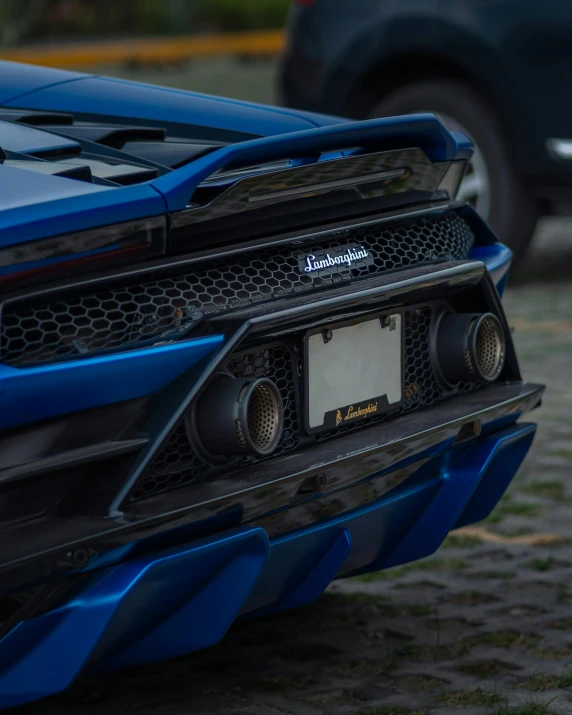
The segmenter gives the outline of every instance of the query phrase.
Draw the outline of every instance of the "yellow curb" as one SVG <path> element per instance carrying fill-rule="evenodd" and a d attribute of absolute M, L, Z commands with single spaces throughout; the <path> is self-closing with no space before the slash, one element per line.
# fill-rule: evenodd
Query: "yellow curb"
<path fill-rule="evenodd" d="M 548 533 L 538 533 L 509 537 L 490 531 L 483 527 L 467 526 L 459 529 L 454 532 L 456 534 L 477 537 L 486 542 L 508 544 L 533 545 L 546 545 L 565 541 L 566 537 L 560 535 Z"/>
<path fill-rule="evenodd" d="M 279 53 L 283 47 L 284 35 L 281 30 L 268 31 L 172 37 L 168 38 L 119 41 L 46 48 L 28 48 L 0 49 L 0 59 L 59 68 L 104 64 L 111 64 L 132 61 L 147 63 L 176 61 L 188 58 L 234 54 L 257 55 L 273 55 Z"/>

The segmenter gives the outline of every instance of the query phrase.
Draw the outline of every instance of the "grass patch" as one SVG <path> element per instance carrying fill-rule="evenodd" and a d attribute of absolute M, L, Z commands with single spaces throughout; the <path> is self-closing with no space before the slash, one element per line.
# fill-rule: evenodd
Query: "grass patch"
<path fill-rule="evenodd" d="M 551 456 L 554 456 L 566 459 L 567 460 L 572 460 L 572 450 L 566 449 L 558 449 L 551 452 Z"/>
<path fill-rule="evenodd" d="M 425 604 L 401 604 L 397 605 L 392 603 L 390 598 L 384 595 L 367 593 L 347 593 L 338 592 L 334 593 L 327 593 L 323 598 L 324 601 L 328 601 L 333 604 L 347 605 L 351 604 L 360 605 L 371 608 L 377 611 L 381 611 L 388 616 L 396 617 L 399 616 L 426 616 L 434 614 L 435 608 Z"/>
<path fill-rule="evenodd" d="M 503 517 L 511 515 L 518 516 L 537 516 L 543 512 L 543 507 L 538 504 L 530 502 L 518 502 L 513 500 L 510 494 L 504 494 L 500 501 L 494 510 L 482 523 L 492 525 L 498 524 L 502 521 Z"/>
<path fill-rule="evenodd" d="M 479 590 L 473 589 L 449 596 L 447 600 L 452 603 L 469 606 L 472 605 L 480 605 L 493 602 L 498 601 L 497 597 L 490 594 L 484 593 Z"/>
<path fill-rule="evenodd" d="M 260 680 L 257 680 L 256 685 L 269 693 L 291 692 L 294 689 L 313 684 L 315 681 L 309 677 L 275 675 L 265 677 Z"/>
<path fill-rule="evenodd" d="M 397 689 L 414 690 L 428 690 L 443 686 L 447 684 L 447 682 L 437 678 L 422 674 L 417 675 L 411 675 L 400 677 L 396 677 L 393 682 Z"/>
<path fill-rule="evenodd" d="M 411 573 L 422 571 L 432 571 L 441 572 L 461 570 L 468 568 L 469 564 L 464 559 L 455 559 L 433 558 L 411 563 L 381 571 L 364 574 L 354 577 L 355 581 L 368 583 L 377 581 L 390 580 L 403 577 Z"/>
<path fill-rule="evenodd" d="M 549 712 L 548 708 L 553 701 L 553 699 L 545 703 L 540 703 L 532 701 L 523 706 L 512 708 L 506 705 L 492 713 L 492 715 L 547 715 Z"/>
<path fill-rule="evenodd" d="M 572 686 L 572 673 L 567 673 L 560 676 L 537 673 L 528 678 L 523 680 L 518 683 L 519 687 L 529 690 L 540 692 L 554 689 L 567 688 Z"/>
<path fill-rule="evenodd" d="M 572 618 L 563 618 L 565 619 L 560 619 L 550 622 L 548 625 L 549 628 L 559 630 L 568 631 L 572 630 Z"/>
<path fill-rule="evenodd" d="M 405 658 L 415 661 L 428 662 L 441 660 L 453 657 L 456 653 L 456 649 L 451 646 L 436 643 L 435 645 L 419 644 L 410 644 L 400 648 L 395 651 L 395 655 L 401 658 Z"/>
<path fill-rule="evenodd" d="M 538 636 L 514 631 L 498 631 L 494 632 L 483 633 L 468 637 L 463 640 L 463 649 L 468 650 L 479 645 L 503 648 L 528 647 L 537 645 L 540 639 Z"/>
<path fill-rule="evenodd" d="M 564 498 L 565 492 L 563 483 L 557 480 L 551 480 L 553 481 L 539 482 L 534 482 L 528 485 L 521 487 L 521 490 L 527 493 L 535 496 L 559 500 Z"/>
<path fill-rule="evenodd" d="M 463 664 L 457 667 L 457 671 L 478 677 L 484 678 L 504 674 L 514 670 L 516 666 L 509 665 L 495 659 L 476 661 L 472 663 Z"/>
<path fill-rule="evenodd" d="M 485 571 L 479 572 L 472 574 L 475 577 L 490 579 L 511 579 L 517 576 L 517 572 L 512 570 L 503 571 L 499 570 L 487 570 Z"/>
<path fill-rule="evenodd" d="M 425 616 L 434 614 L 435 610 L 434 608 L 428 605 L 424 604 L 410 604 L 395 607 L 399 614 L 400 615 Z"/>
<path fill-rule="evenodd" d="M 510 501 L 500 504 L 495 511 L 502 516 L 510 515 L 521 516 L 538 516 L 543 510 L 542 506 L 538 504 L 530 502 L 513 502 Z"/>
<path fill-rule="evenodd" d="M 557 562 L 552 556 L 545 558 L 538 558 L 527 562 L 523 565 L 528 568 L 543 572 L 551 569 L 557 566 Z"/>
<path fill-rule="evenodd" d="M 350 593 L 340 592 L 328 592 L 323 596 L 323 600 L 332 603 L 344 605 L 353 603 L 358 604 L 370 605 L 373 604 L 378 605 L 383 608 L 391 606 L 391 599 L 385 595 L 359 592 Z"/>
<path fill-rule="evenodd" d="M 455 707 L 485 707 L 497 704 L 504 701 L 504 697 L 500 693 L 484 691 L 480 688 L 476 688 L 463 691 L 447 691 L 437 698 L 437 702 Z"/>
<path fill-rule="evenodd" d="M 508 528 L 503 528 L 499 527 L 494 529 L 495 532 L 500 535 L 506 537 L 511 538 L 529 535 L 534 533 L 534 529 L 528 526 L 518 526 L 520 527 Z"/>
<path fill-rule="evenodd" d="M 561 660 L 568 658 L 572 655 L 572 644 L 568 644 L 559 647 L 557 646 L 551 646 L 547 645 L 535 647 L 529 650 L 529 654 L 546 660 Z"/>
<path fill-rule="evenodd" d="M 471 535 L 457 534 L 450 534 L 445 540 L 440 548 L 472 548 L 480 545 L 485 542 L 480 537 Z"/>
<path fill-rule="evenodd" d="M 360 709 L 358 715 L 425 715 L 425 710 L 418 710 L 414 711 L 408 708 L 400 706 L 385 706 L 373 706 Z"/>

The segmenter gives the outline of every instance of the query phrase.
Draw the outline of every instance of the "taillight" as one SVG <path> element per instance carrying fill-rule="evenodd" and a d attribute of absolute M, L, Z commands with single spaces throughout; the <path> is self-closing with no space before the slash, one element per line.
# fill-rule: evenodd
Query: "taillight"
<path fill-rule="evenodd" d="M 9 287 L 27 282 L 47 280 L 79 271 L 93 270 L 162 254 L 166 246 L 166 217 L 159 216 L 68 234 L 10 246 L 0 250 L 0 287 Z"/>

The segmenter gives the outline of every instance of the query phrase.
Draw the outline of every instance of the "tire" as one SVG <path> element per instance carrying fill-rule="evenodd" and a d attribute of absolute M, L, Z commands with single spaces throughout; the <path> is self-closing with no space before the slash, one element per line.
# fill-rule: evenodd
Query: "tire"
<path fill-rule="evenodd" d="M 531 240 L 538 216 L 536 209 L 514 167 L 495 113 L 477 92 L 468 85 L 458 81 L 434 80 L 407 85 L 386 96 L 370 113 L 370 117 L 392 116 L 425 111 L 437 114 L 449 129 L 464 131 L 473 140 L 476 149 L 468 174 L 463 183 L 459 195 L 473 205 L 495 232 L 499 239 L 508 245 L 514 253 L 513 266 L 521 260 Z M 474 187 L 474 195 L 471 200 L 471 191 Z"/>

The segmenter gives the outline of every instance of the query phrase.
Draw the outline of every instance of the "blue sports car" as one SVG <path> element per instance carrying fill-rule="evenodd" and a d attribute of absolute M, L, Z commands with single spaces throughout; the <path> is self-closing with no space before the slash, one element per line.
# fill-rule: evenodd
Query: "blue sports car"
<path fill-rule="evenodd" d="M 501 301 L 512 256 L 468 205 L 454 200 L 473 148 L 468 140 L 428 114 L 352 122 L 305 112 L 268 107 L 113 79 L 0 62 L 0 520 L 0 707 L 12 706 L 63 690 L 84 670 L 120 668 L 192 652 L 218 642 L 235 619 L 294 607 L 317 599 L 333 579 L 391 567 L 434 553 L 450 530 L 487 517 L 529 450 L 536 426 L 519 418 L 540 403 L 543 386 L 523 382 Z"/>

